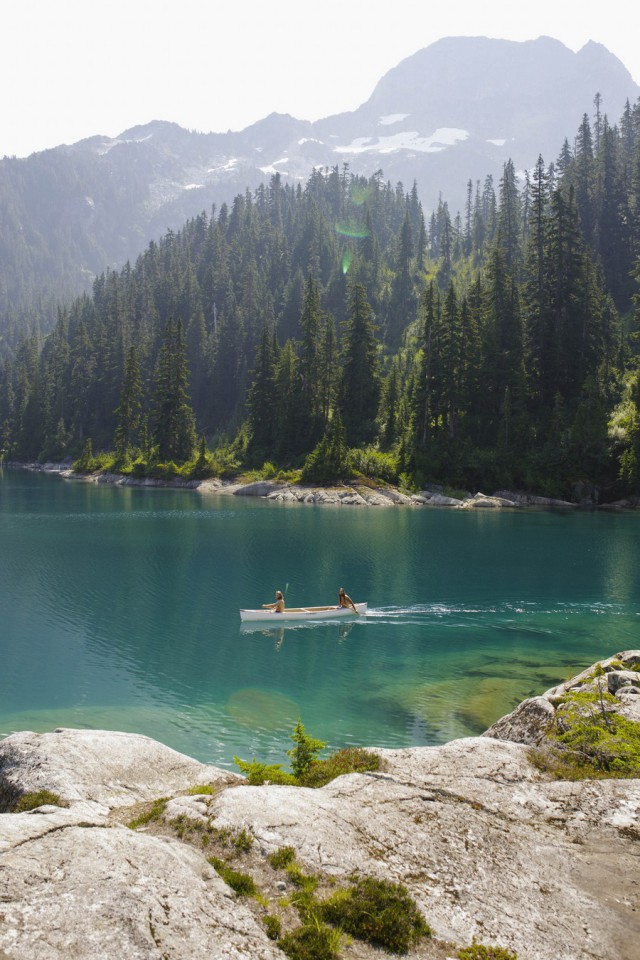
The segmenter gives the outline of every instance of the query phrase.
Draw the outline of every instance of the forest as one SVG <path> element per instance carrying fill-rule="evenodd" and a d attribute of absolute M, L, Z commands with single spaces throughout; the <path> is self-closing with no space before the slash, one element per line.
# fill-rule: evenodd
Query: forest
<path fill-rule="evenodd" d="M 594 98 L 594 117 L 583 116 L 572 143 L 566 140 L 554 162 L 539 157 L 533 170 L 520 175 L 508 161 L 499 181 L 468 182 L 464 211 L 452 215 L 445 199 L 426 216 L 416 188 L 385 182 L 382 170 L 367 178 L 351 174 L 347 166 L 313 171 L 305 184 L 283 184 L 279 176 L 153 241 L 134 263 L 96 277 L 92 291 L 59 308 L 55 325 L 45 337 L 35 328 L 20 338 L 0 366 L 0 445 L 5 461 L 77 460 L 79 469 L 111 469 L 142 476 L 274 476 L 323 484 L 355 478 L 419 489 L 429 482 L 463 490 L 514 488 L 548 495 L 606 500 L 640 491 L 640 366 L 638 362 L 640 301 L 640 104 L 626 104 L 620 121 L 612 126 Z"/>

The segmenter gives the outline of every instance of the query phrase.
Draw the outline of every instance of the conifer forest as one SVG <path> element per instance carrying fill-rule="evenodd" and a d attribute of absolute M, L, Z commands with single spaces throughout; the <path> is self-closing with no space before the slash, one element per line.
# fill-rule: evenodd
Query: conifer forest
<path fill-rule="evenodd" d="M 573 498 L 580 489 L 596 489 L 601 500 L 640 492 L 640 105 L 626 105 L 619 123 L 611 125 L 606 116 L 583 117 L 572 143 L 565 141 L 556 159 L 541 158 L 525 176 L 506 163 L 500 181 L 468 182 L 464 210 L 451 212 L 444 197 L 433 212 L 422 209 L 417 186 L 386 183 L 382 170 L 367 178 L 351 174 L 347 166 L 314 171 L 304 184 L 283 183 L 279 175 L 151 243 L 135 262 L 97 277 L 92 291 L 58 307 L 55 324 L 43 334 L 34 327 L 5 348 L 0 363 L 0 446 L 6 461 L 77 460 L 79 469 L 108 468 L 145 476 L 279 476 L 322 484 L 358 476 L 417 489 L 430 482 L 467 490 L 508 488 Z"/>

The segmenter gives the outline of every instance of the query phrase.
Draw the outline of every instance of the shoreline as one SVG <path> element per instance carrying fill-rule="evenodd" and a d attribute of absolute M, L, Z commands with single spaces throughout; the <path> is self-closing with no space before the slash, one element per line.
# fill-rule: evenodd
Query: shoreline
<path fill-rule="evenodd" d="M 404 493 L 394 486 L 374 487 L 361 483 L 345 483 L 324 487 L 304 487 L 289 483 L 266 480 L 244 482 L 240 480 L 227 481 L 216 478 L 185 480 L 178 478 L 167 480 L 145 477 L 141 478 L 107 472 L 84 474 L 76 473 L 67 463 L 7 463 L 7 467 L 27 470 L 33 472 L 54 473 L 69 481 L 144 488 L 192 490 L 204 494 L 232 495 L 254 497 L 280 503 L 298 503 L 345 506 L 383 506 L 438 507 L 452 509 L 507 509 L 592 510 L 614 512 L 640 509 L 640 497 L 630 497 L 608 503 L 575 502 L 517 491 L 500 490 L 488 495 L 481 492 L 469 493 L 462 499 L 445 496 L 440 485 L 433 484 L 418 493 Z"/>
<path fill-rule="evenodd" d="M 431 932 L 405 954 L 418 960 L 439 960 L 468 953 L 468 945 L 499 944 L 501 956 L 526 960 L 582 960 L 585 956 L 629 960 L 637 955 L 636 881 L 631 869 L 637 844 L 640 780 L 633 778 L 566 779 L 543 772 L 535 760 L 569 697 L 606 693 L 608 710 L 638 724 L 640 649 L 611 655 L 545 692 L 525 700 L 479 736 L 452 740 L 440 746 L 374 750 L 380 768 L 336 777 L 322 787 L 249 783 L 241 775 L 196 760 L 138 733 L 58 727 L 48 733 L 16 732 L 0 741 L 0 865 L 3 877 L 3 916 L 0 925 L 0 957 L 40 960 L 44 956 L 96 960 L 105 956 L 165 956 L 180 960 L 203 956 L 281 960 L 281 936 L 300 929 L 301 919 L 291 905 L 303 880 L 312 877 L 317 903 L 364 880 L 400 884 Z M 361 935 L 341 942 L 340 956 L 347 960 L 391 955 Z M 252 882 L 252 895 L 234 884 L 237 878 Z"/>

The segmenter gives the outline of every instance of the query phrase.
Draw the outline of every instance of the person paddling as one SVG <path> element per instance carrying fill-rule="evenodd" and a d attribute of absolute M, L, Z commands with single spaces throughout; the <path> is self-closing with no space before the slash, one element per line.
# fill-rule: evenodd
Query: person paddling
<path fill-rule="evenodd" d="M 285 603 L 283 594 L 280 590 L 276 590 L 276 599 L 274 603 L 270 604 L 263 604 L 262 607 L 264 609 L 269 609 L 276 613 L 283 613 L 285 609 Z"/>
<path fill-rule="evenodd" d="M 346 594 L 344 588 L 340 586 L 339 590 L 338 607 L 345 608 L 351 607 L 357 614 L 357 609 L 354 603 L 350 597 Z"/>

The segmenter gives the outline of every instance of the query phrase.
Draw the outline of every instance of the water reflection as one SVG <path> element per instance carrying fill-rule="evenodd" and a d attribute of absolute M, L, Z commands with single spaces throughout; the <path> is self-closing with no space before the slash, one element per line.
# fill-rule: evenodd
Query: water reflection
<path fill-rule="evenodd" d="M 464 512 L 298 507 L 192 492 L 111 488 L 4 470 L 0 476 L 0 731 L 93 725 L 139 731 L 204 760 L 230 766 L 234 753 L 279 762 L 285 758 L 291 724 L 301 712 L 306 728 L 335 748 L 353 743 L 397 747 L 436 742 L 479 732 L 525 696 L 540 692 L 598 658 L 637 645 L 640 586 L 640 515 L 513 513 L 488 516 Z M 287 603 L 297 607 L 310 596 L 333 597 L 342 582 L 354 598 L 369 601 L 367 618 L 329 622 L 239 623 L 239 608 L 256 606 L 288 582 Z"/>
<path fill-rule="evenodd" d="M 355 621 L 344 622 L 333 624 L 329 621 L 325 621 L 312 623 L 306 622 L 287 621 L 276 625 L 267 625 L 263 622 L 241 622 L 240 629 L 240 634 L 258 634 L 272 639 L 276 650 L 281 649 L 285 636 L 285 632 L 292 634 L 299 634 L 303 640 L 306 631 L 315 631 L 322 627 L 325 635 L 324 639 L 332 639 L 341 644 L 349 635 L 355 625 Z"/>

